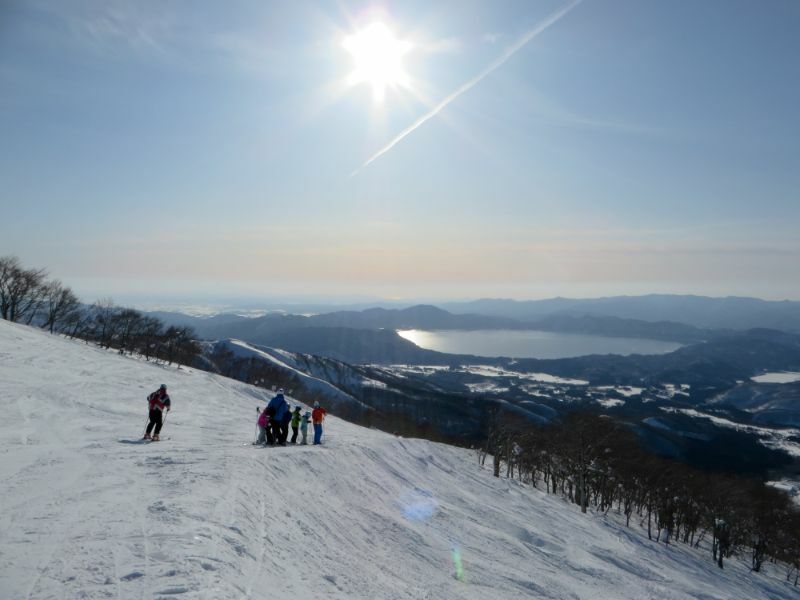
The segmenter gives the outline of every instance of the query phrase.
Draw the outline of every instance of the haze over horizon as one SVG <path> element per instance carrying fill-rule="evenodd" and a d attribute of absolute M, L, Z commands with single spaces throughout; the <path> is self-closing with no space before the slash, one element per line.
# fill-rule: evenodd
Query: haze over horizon
<path fill-rule="evenodd" d="M 16 254 L 26 266 L 46 268 L 89 302 L 97 297 L 132 298 L 317 298 L 431 299 L 589 297 L 667 293 L 800 300 L 800 151 L 799 4 L 790 0 L 677 2 L 603 0 L 515 2 L 307 2 L 161 3 L 13 0 L 0 6 L 0 255 Z"/>

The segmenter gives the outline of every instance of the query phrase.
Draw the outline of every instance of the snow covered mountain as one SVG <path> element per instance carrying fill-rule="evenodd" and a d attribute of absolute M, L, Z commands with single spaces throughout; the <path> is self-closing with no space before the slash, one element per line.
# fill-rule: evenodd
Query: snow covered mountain
<path fill-rule="evenodd" d="M 403 439 L 329 417 L 322 447 L 253 448 L 255 409 L 272 395 L 266 390 L 197 370 L 155 365 L 0 320 L 0 481 L 0 597 L 6 599 L 93 598 L 314 598 L 369 599 L 664 598 L 675 599 L 784 598 L 797 593 L 772 564 L 762 573 L 750 573 L 741 561 L 730 560 L 723 572 L 710 561 L 708 549 L 650 543 L 638 528 L 624 528 L 612 514 L 581 515 L 579 507 L 479 468 L 473 452 L 421 440 Z M 159 444 L 139 444 L 145 418 L 145 395 L 166 382 L 174 403 Z"/>

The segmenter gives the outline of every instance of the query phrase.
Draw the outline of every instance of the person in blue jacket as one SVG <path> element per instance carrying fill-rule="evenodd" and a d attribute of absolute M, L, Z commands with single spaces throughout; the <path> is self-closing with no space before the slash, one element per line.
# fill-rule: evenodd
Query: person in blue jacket
<path fill-rule="evenodd" d="M 270 422 L 275 440 L 275 443 L 285 446 L 288 433 L 288 427 L 283 426 L 284 416 L 289 410 L 289 406 L 284 397 L 284 389 L 280 388 L 276 396 L 268 404 L 268 411 L 271 415 Z"/>

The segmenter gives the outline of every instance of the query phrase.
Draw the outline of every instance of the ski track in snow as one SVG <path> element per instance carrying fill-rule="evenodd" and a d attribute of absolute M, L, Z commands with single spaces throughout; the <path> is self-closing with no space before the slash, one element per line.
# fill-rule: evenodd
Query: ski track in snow
<path fill-rule="evenodd" d="M 672 599 L 786 598 L 796 594 L 776 566 L 766 565 L 767 574 L 750 574 L 743 562 L 731 559 L 722 572 L 711 562 L 709 551 L 649 542 L 638 526 L 624 528 L 614 516 L 582 515 L 577 507 L 512 480 L 498 479 L 478 466 L 474 452 L 420 440 L 400 438 L 328 418 L 323 446 L 253 447 L 254 405 L 263 405 L 272 392 L 195 370 L 156 365 L 20 326 L 0 321 L 0 399 L 5 417 L 0 425 L 0 597 L 11 599 L 263 599 L 270 598 L 395 599 L 649 598 Z M 162 382 L 168 384 L 174 405 L 163 431 L 167 441 L 139 444 L 146 415 L 146 395 Z M 463 562 L 463 581 L 456 578 L 455 556 Z"/>

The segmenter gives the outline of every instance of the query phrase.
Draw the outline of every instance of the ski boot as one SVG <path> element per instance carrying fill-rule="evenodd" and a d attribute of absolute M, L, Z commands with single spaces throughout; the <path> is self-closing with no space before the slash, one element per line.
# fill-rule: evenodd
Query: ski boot
<path fill-rule="evenodd" d="M 154 434 L 152 437 L 152 441 L 157 442 L 155 441 L 160 441 L 160 437 L 159 434 Z"/>
<path fill-rule="evenodd" d="M 151 435 L 149 433 L 145 433 L 145 434 L 142 439 L 145 440 L 151 440 Z"/>

